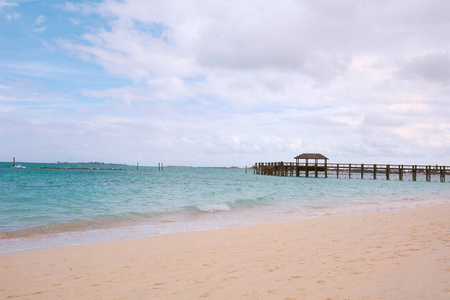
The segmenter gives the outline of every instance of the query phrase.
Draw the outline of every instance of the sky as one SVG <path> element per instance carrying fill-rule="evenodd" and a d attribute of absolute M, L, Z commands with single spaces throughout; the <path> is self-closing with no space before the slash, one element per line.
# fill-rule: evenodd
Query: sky
<path fill-rule="evenodd" d="M 238 166 L 252 165 L 256 162 L 289 161 L 301 153 L 322 153 L 333 163 L 450 164 L 450 1 L 446 0 L 352 0 L 332 1 L 323 0 L 155 1 L 62 1 L 0 0 L 0 161 L 45 162 L 68 161 L 95 161 L 147 165 Z"/>

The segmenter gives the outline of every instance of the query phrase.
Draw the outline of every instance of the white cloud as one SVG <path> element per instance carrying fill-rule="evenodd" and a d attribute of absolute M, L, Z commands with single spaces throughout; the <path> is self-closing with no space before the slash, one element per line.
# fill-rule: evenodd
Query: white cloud
<path fill-rule="evenodd" d="M 17 3 L 12 2 L 14 1 L 4 0 L 0 0 L 0 11 L 4 9 L 6 7 L 12 7 L 17 6 Z"/>
<path fill-rule="evenodd" d="M 6 19 L 9 21 L 12 21 L 18 19 L 20 16 L 21 15 L 15 12 L 11 12 L 13 13 L 6 15 Z"/>
<path fill-rule="evenodd" d="M 88 62 L 101 66 L 107 72 L 126 79 L 124 84 L 99 90 L 84 88 L 81 93 L 93 103 L 80 105 L 76 114 L 53 122 L 64 125 L 74 136 L 88 144 L 96 137 L 112 156 L 118 157 L 128 151 L 124 145 L 129 144 L 132 153 L 153 153 L 170 158 L 176 163 L 223 165 L 232 163 L 228 159 L 244 165 L 259 160 L 287 160 L 302 152 L 322 152 L 333 160 L 348 160 L 372 157 L 382 163 L 396 161 L 405 164 L 404 157 L 425 160 L 434 155 L 450 163 L 450 156 L 443 149 L 450 149 L 449 131 L 450 61 L 450 18 L 446 15 L 450 8 L 450 2 L 441 0 L 423 1 L 299 1 L 246 0 L 238 2 L 218 1 L 108 1 L 92 4 L 65 3 L 62 7 L 85 33 L 72 39 L 68 35 L 58 40 L 61 48 Z M 35 76 L 44 69 L 27 64 L 22 71 Z M 78 127 L 90 134 L 86 138 L 76 133 Z M 44 15 L 36 18 L 36 25 L 45 24 Z M 87 153 L 96 153 L 85 146 L 81 147 Z M 101 112 L 110 117 L 98 117 Z"/>
<path fill-rule="evenodd" d="M 40 25 L 42 23 L 46 20 L 46 17 L 43 15 L 39 15 L 36 20 L 35 23 L 36 25 Z"/>

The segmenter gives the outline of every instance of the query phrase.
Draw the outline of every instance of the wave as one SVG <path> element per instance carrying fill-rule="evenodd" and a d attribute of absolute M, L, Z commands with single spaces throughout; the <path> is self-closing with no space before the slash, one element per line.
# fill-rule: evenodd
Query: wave
<path fill-rule="evenodd" d="M 201 205 L 196 207 L 198 211 L 202 212 L 206 212 L 211 213 L 219 211 L 230 211 L 231 209 L 231 207 L 226 204 L 209 204 L 205 205 Z"/>

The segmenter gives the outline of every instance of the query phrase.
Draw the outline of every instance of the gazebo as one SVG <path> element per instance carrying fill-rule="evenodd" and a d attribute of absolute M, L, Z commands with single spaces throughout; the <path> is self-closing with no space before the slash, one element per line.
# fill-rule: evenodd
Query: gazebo
<path fill-rule="evenodd" d="M 304 153 L 302 154 L 295 157 L 295 158 L 297 166 L 299 165 L 299 160 L 305 160 L 305 168 L 304 168 L 307 178 L 309 175 L 309 171 L 315 170 L 315 176 L 318 177 L 318 171 L 325 171 L 325 177 L 327 177 L 327 162 L 328 158 L 323 155 L 319 153 Z M 315 162 L 314 166 L 309 167 L 308 164 L 308 160 L 313 159 L 316 161 Z M 324 160 L 324 167 L 319 167 L 318 165 L 318 161 L 320 160 Z M 301 168 L 297 168 L 298 171 Z"/>

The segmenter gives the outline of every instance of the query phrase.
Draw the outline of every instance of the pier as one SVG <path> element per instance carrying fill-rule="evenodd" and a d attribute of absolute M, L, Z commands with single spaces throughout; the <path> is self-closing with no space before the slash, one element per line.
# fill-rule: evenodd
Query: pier
<path fill-rule="evenodd" d="M 450 176 L 450 166 L 428 165 L 405 165 L 383 164 L 364 164 L 342 163 L 328 163 L 328 158 L 320 154 L 310 153 L 306 153 L 295 157 L 296 162 L 263 162 L 255 163 L 254 170 L 255 174 L 263 175 L 282 176 L 336 178 L 374 179 L 394 180 L 429 181 L 435 181 L 446 182 L 446 176 Z"/>

